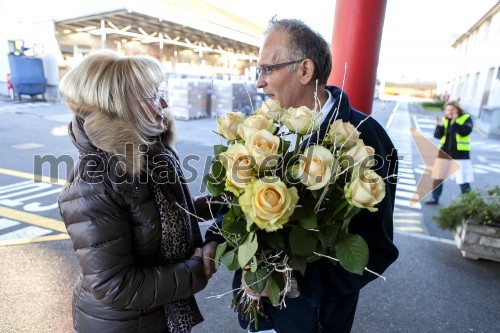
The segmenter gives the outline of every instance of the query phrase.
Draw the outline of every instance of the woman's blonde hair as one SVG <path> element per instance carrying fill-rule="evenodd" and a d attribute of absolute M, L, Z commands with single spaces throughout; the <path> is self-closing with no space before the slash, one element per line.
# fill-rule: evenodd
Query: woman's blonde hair
<path fill-rule="evenodd" d="M 111 51 L 100 51 L 86 57 L 74 68 L 63 77 L 60 83 L 59 88 L 69 107 L 76 113 L 84 119 L 89 114 L 93 112 L 103 112 L 112 119 L 119 119 L 129 122 L 146 142 L 149 142 L 151 137 L 157 136 L 165 130 L 163 123 L 159 123 L 154 112 L 148 112 L 151 108 L 151 102 L 152 94 L 157 94 L 160 85 L 164 79 L 162 68 L 158 60 L 148 56 L 121 56 Z"/>

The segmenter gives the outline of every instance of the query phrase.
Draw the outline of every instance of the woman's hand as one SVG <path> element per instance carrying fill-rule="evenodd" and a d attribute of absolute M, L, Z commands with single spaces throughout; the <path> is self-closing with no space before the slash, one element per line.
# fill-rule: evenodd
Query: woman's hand
<path fill-rule="evenodd" d="M 436 122 L 438 126 L 443 126 L 444 124 L 442 120 L 439 116 L 434 117 L 436 118 Z"/>
<path fill-rule="evenodd" d="M 213 241 L 211 241 L 204 246 L 203 249 L 199 249 L 202 251 L 202 255 L 205 275 L 206 275 L 207 279 L 210 279 L 215 272 L 217 271 L 215 267 L 215 262 L 214 260 L 216 251 L 218 244 L 217 242 Z"/>

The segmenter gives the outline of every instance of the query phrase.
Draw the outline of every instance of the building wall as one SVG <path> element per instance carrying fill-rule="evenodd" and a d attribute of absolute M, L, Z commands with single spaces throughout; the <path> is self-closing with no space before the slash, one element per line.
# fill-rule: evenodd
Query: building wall
<path fill-rule="evenodd" d="M 450 80 L 451 99 L 459 99 L 464 109 L 473 116 L 475 127 L 492 136 L 500 136 L 500 8 L 498 4 L 490 13 L 493 13 L 479 24 L 458 42 L 454 46 L 456 53 L 455 60 L 455 76 Z"/>
<path fill-rule="evenodd" d="M 459 43 L 455 47 L 456 54 L 455 63 L 455 74 L 451 80 L 451 99 L 459 99 L 463 107 L 474 116 L 480 119 L 484 109 L 500 108 L 500 75 L 499 71 L 500 65 L 500 12 L 498 12 L 484 22 Z"/>

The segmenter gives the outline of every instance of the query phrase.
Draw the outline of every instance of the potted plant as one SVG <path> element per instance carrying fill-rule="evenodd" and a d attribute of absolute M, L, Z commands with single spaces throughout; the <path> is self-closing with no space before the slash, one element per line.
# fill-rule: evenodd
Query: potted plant
<path fill-rule="evenodd" d="M 455 240 L 458 248 L 461 252 L 463 257 L 476 260 L 480 258 L 492 260 L 500 262 L 500 187 L 496 185 L 493 189 L 487 190 L 472 190 L 462 195 L 457 199 L 453 200 L 449 205 L 439 210 L 439 214 L 433 218 L 440 228 L 455 230 Z"/>

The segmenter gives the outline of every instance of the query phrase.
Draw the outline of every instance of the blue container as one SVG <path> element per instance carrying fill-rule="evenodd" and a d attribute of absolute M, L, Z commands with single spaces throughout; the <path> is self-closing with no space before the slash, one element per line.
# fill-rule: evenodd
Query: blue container
<path fill-rule="evenodd" d="M 14 94 L 18 95 L 20 100 L 22 95 L 29 95 L 32 97 L 41 94 L 43 98 L 46 88 L 46 79 L 44 73 L 42 58 L 28 57 L 21 55 L 16 55 L 11 53 L 8 56 L 11 73 L 11 81 L 13 86 Z"/>

